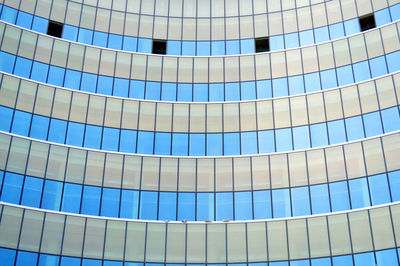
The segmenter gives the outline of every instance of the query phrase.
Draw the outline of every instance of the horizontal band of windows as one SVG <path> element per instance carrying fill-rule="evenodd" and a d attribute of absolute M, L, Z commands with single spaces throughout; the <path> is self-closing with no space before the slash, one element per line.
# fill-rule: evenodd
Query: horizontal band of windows
<path fill-rule="evenodd" d="M 175 220 L 202 221 L 207 220 L 218 221 L 227 219 L 232 220 L 247 220 L 292 217 L 349 210 L 400 201 L 400 171 L 331 183 L 282 189 L 230 192 L 169 192 L 143 191 L 82 185 L 38 178 L 0 171 L 0 200 L 4 202 L 45 209 L 72 213 L 121 218 L 153 220 Z"/>

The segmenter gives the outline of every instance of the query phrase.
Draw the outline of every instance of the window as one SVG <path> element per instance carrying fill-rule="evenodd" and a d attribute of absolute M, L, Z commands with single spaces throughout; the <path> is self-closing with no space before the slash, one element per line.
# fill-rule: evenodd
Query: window
<path fill-rule="evenodd" d="M 375 19 L 373 14 L 370 14 L 363 17 L 359 18 L 360 27 L 361 31 L 365 31 L 376 27 Z"/>
<path fill-rule="evenodd" d="M 269 42 L 269 38 L 256 38 L 255 41 L 255 47 L 256 53 L 265 52 L 269 51 L 270 49 Z"/>
<path fill-rule="evenodd" d="M 49 21 L 47 30 L 47 34 L 56 37 L 61 38 L 63 29 L 63 25 L 64 24 L 53 21 Z"/>
<path fill-rule="evenodd" d="M 164 40 L 153 40 L 152 51 L 153 54 L 166 54 L 167 46 L 167 42 Z"/>

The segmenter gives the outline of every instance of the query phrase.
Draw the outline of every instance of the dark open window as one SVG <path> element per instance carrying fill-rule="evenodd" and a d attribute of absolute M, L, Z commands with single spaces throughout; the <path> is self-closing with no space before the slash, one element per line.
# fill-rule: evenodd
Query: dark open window
<path fill-rule="evenodd" d="M 152 53 L 155 54 L 166 54 L 167 43 L 166 40 L 153 40 L 152 49 Z"/>
<path fill-rule="evenodd" d="M 359 18 L 360 27 L 361 31 L 365 31 L 376 27 L 374 16 L 373 14 L 370 14 L 363 17 Z"/>
<path fill-rule="evenodd" d="M 58 22 L 53 21 L 49 21 L 48 25 L 47 34 L 56 37 L 61 38 L 63 29 L 63 24 Z"/>
<path fill-rule="evenodd" d="M 255 49 L 256 53 L 265 52 L 269 51 L 270 50 L 269 43 L 269 38 L 256 38 L 255 41 Z"/>

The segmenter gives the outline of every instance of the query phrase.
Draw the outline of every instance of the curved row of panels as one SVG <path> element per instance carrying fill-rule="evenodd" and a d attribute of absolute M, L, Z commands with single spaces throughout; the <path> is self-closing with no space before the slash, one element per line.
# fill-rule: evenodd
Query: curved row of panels
<path fill-rule="evenodd" d="M 165 263 L 245 263 L 284 261 L 296 262 L 295 260 L 320 258 L 322 263 L 331 264 L 330 257 L 376 251 L 381 263 L 385 262 L 385 254 L 381 254 L 380 250 L 396 248 L 400 240 L 399 224 L 400 216 L 399 204 L 392 204 L 356 211 L 332 214 L 325 216 L 312 216 L 295 219 L 237 222 L 214 223 L 148 222 L 144 221 L 104 219 L 88 216 L 71 215 L 21 207 L 3 203 L 1 207 L 0 244 L 6 248 L 56 255 L 128 262 Z M 396 265 L 398 261 L 395 253 L 386 260 L 387 265 Z M 373 253 L 371 261 L 375 261 Z M 13 257 L 4 259 L 9 261 Z"/>

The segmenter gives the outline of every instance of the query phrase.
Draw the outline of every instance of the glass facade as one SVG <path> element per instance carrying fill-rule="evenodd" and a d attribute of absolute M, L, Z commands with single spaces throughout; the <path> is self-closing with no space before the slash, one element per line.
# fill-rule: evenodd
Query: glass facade
<path fill-rule="evenodd" d="M 400 265 L 400 1 L 396 0 L 183 0 L 64 1 L 60 0 L 0 0 L 0 265 L 81 266 L 301 266 L 350 265 L 383 266 Z"/>

